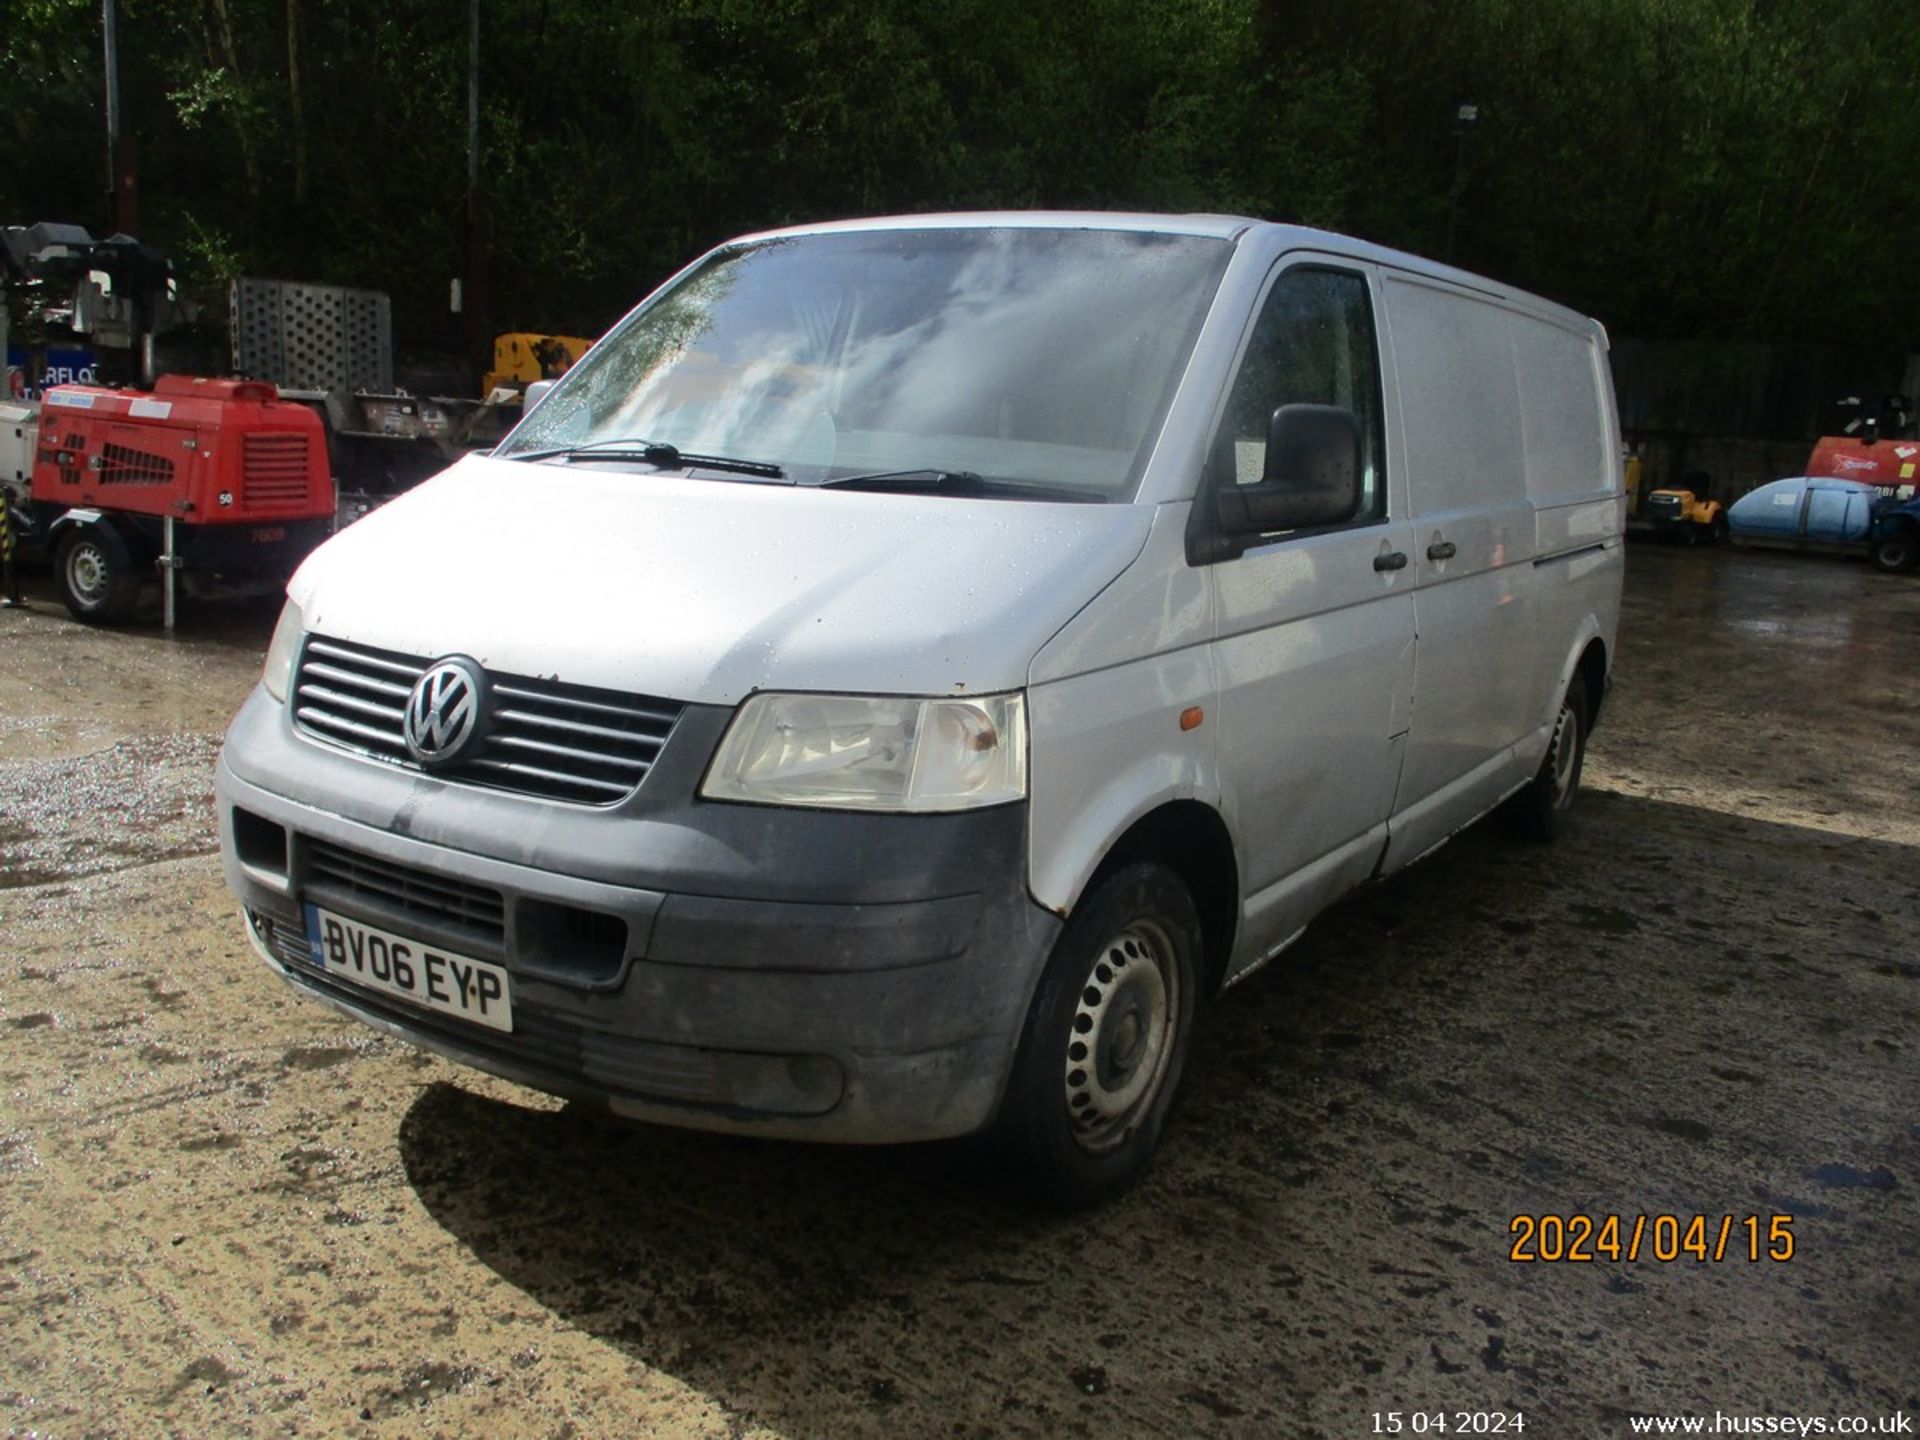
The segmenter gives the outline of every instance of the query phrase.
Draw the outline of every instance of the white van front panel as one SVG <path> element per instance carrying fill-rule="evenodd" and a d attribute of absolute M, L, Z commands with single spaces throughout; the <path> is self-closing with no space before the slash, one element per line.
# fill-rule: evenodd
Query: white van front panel
<path fill-rule="evenodd" d="M 492 669 L 690 702 L 732 705 L 757 688 L 921 695 L 1018 689 L 1038 648 L 1139 553 L 1152 513 L 1127 505 L 1043 503 L 815 489 L 617 469 L 472 457 L 356 523 L 310 557 L 289 588 L 310 631 L 413 656 L 465 654 Z"/>
<path fill-rule="evenodd" d="M 1168 801 L 1196 799 L 1218 809 L 1216 683 L 1208 647 L 1214 620 L 1209 573 L 1184 563 L 1187 505 L 1163 505 L 1144 512 L 1155 517 L 1150 537 L 1139 559 L 1035 657 L 1028 698 L 1030 777 L 1030 885 L 1035 901 L 1060 914 L 1070 909 L 1112 843 L 1135 819 Z M 1183 730 L 1181 717 L 1192 708 L 1201 711 L 1201 722 Z"/>

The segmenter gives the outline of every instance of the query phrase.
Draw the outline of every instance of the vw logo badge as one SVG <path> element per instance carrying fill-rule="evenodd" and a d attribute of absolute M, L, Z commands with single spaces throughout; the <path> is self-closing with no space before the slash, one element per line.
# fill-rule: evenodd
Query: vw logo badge
<path fill-rule="evenodd" d="M 452 761 L 468 746 L 479 726 L 484 683 L 483 674 L 475 663 L 458 657 L 437 662 L 418 679 L 407 700 L 402 733 L 408 752 L 421 764 L 430 765 Z"/>

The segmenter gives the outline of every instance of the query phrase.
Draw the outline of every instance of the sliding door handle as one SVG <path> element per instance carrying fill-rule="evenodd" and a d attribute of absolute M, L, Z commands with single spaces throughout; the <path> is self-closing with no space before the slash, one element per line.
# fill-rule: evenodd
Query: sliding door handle
<path fill-rule="evenodd" d="M 1452 541 L 1440 541 L 1428 546 L 1426 553 L 1428 559 L 1434 561 L 1442 561 L 1449 560 L 1455 557 L 1457 553 L 1457 546 Z"/>
<path fill-rule="evenodd" d="M 1373 560 L 1373 569 L 1378 572 L 1396 571 L 1405 568 L 1409 559 L 1404 552 L 1394 551 L 1376 555 Z"/>

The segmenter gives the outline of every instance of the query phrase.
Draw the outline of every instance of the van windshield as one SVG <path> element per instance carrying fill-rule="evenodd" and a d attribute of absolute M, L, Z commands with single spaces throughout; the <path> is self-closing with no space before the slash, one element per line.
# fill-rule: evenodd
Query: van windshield
<path fill-rule="evenodd" d="M 1150 233 L 1012 227 L 866 231 L 785 237 L 724 249 L 621 324 L 581 361 L 495 453 L 506 458 L 568 458 L 578 464 L 703 455 L 746 465 L 758 464 L 802 485 L 920 471 L 940 480 L 961 473 L 971 482 L 950 494 L 1128 499 L 1231 251 L 1223 239 Z"/>

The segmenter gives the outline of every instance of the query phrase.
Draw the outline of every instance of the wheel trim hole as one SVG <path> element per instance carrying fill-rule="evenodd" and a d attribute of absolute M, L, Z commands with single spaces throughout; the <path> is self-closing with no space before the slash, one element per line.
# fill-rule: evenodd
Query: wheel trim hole
<path fill-rule="evenodd" d="M 1081 994 L 1072 1024 L 1066 1059 L 1065 1090 L 1069 1117 L 1084 1145 L 1104 1150 L 1124 1142 L 1136 1129 L 1158 1093 L 1176 1000 L 1151 942 L 1136 933 L 1126 933 L 1104 947 Z"/>

